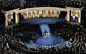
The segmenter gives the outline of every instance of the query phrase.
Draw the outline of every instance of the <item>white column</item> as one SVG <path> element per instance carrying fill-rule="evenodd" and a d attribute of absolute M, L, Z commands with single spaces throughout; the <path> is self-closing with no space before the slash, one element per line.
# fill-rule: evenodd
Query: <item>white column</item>
<path fill-rule="evenodd" d="M 78 23 L 81 23 L 81 11 L 79 11 Z"/>
<path fill-rule="evenodd" d="M 37 18 L 37 10 L 35 13 L 35 14 Z"/>
<path fill-rule="evenodd" d="M 43 18 L 44 16 L 45 18 L 45 14 L 44 13 L 47 13 L 45 12 L 44 11 L 46 10 L 43 10 Z"/>
<path fill-rule="evenodd" d="M 8 26 L 8 20 L 7 15 L 9 14 L 5 14 L 6 21 L 6 25 L 4 26 Z"/>
<path fill-rule="evenodd" d="M 39 17 L 39 10 L 37 13 L 37 17 Z"/>
<path fill-rule="evenodd" d="M 27 13 L 27 17 L 29 17 L 28 12 Z"/>
<path fill-rule="evenodd" d="M 31 17 L 30 18 L 34 17 L 32 15 L 32 11 L 31 13 Z"/>
<path fill-rule="evenodd" d="M 15 23 L 18 23 L 18 14 L 19 13 L 15 12 Z"/>
<path fill-rule="evenodd" d="M 71 10 L 67 9 L 67 21 L 70 21 L 70 11 Z"/>

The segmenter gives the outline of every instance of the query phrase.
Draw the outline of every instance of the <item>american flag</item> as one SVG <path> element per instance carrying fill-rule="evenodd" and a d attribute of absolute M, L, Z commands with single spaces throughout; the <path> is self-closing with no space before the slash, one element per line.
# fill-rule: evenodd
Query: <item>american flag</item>
<path fill-rule="evenodd" d="M 54 13 L 51 14 L 54 15 Z"/>
<path fill-rule="evenodd" d="M 39 16 L 39 13 L 38 14 Z"/>
<path fill-rule="evenodd" d="M 28 15 L 31 16 L 31 13 Z"/>
<path fill-rule="evenodd" d="M 50 15 L 50 13 L 47 14 Z"/>
<path fill-rule="evenodd" d="M 35 13 L 32 15 L 35 16 Z"/>
<path fill-rule="evenodd" d="M 45 11 L 44 14 L 45 16 Z"/>
<path fill-rule="evenodd" d="M 27 17 L 27 14 L 23 15 L 26 17 Z"/>
<path fill-rule="evenodd" d="M 55 14 L 59 16 L 59 13 Z"/>
<path fill-rule="evenodd" d="M 67 14 L 65 17 L 65 20 L 67 20 Z"/>
<path fill-rule="evenodd" d="M 80 22 L 80 15 L 78 18 L 78 22 Z"/>

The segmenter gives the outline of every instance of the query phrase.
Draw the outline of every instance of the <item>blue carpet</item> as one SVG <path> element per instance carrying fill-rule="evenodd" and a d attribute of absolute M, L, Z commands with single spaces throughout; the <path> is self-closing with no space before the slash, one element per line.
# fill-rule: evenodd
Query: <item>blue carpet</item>
<path fill-rule="evenodd" d="M 45 17 L 47 18 L 33 18 L 25 19 L 19 20 L 21 21 L 19 22 L 23 24 L 24 23 L 37 24 L 55 24 L 57 22 L 65 22 L 65 19 L 63 18 L 52 18 L 54 17 L 49 18 Z"/>
<path fill-rule="evenodd" d="M 54 36 L 50 37 L 44 38 L 41 36 L 36 40 L 35 44 L 45 46 L 47 45 L 48 46 L 59 44 L 62 40 L 60 37 L 52 35 Z"/>
<path fill-rule="evenodd" d="M 42 35 L 45 36 L 46 36 L 45 32 L 46 34 L 48 31 L 50 37 L 51 35 L 51 34 L 48 24 L 40 24 L 40 28 L 42 32 Z"/>

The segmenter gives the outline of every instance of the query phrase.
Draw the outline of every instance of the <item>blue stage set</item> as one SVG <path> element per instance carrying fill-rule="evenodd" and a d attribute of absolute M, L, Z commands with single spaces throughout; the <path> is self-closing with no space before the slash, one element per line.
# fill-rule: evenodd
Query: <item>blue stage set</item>
<path fill-rule="evenodd" d="M 42 33 L 43 37 L 46 38 L 46 36 L 47 38 L 46 33 L 49 33 L 49 36 L 48 37 L 52 36 L 52 33 L 51 35 L 50 30 L 48 24 L 40 24 L 40 26 Z"/>
<path fill-rule="evenodd" d="M 57 45 L 60 43 L 61 43 L 62 40 L 61 37 L 53 35 L 52 37 L 48 37 L 44 38 L 42 36 L 37 39 L 35 43 L 35 44 L 43 46 L 46 46 Z"/>
<path fill-rule="evenodd" d="M 48 24 L 55 24 L 57 22 L 65 22 L 65 19 L 63 18 L 55 18 L 52 17 L 48 18 L 34 18 L 24 19 L 20 20 L 21 25 L 22 24 L 25 23 L 29 23 L 33 25 L 34 24 L 39 24 L 40 28 L 42 32 L 42 34 L 35 42 L 36 45 L 46 46 L 57 45 L 62 42 L 62 38 L 58 36 L 53 35 L 50 31 Z"/>
<path fill-rule="evenodd" d="M 65 22 L 65 19 L 63 18 L 55 18 L 52 17 L 48 18 L 31 18 L 19 20 L 21 21 L 19 22 L 23 24 L 24 23 L 37 24 L 55 24 L 57 22 Z"/>

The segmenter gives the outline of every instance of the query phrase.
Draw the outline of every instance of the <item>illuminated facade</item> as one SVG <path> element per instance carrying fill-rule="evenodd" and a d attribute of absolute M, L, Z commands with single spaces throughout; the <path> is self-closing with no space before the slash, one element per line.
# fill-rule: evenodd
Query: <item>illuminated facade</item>
<path fill-rule="evenodd" d="M 78 23 L 81 23 L 81 12 L 83 8 L 84 7 L 80 8 L 68 7 L 64 8 L 54 7 L 36 7 L 34 8 L 28 8 L 19 10 L 19 8 L 17 9 L 12 10 L 8 11 L 4 11 L 2 9 L 1 12 L 5 14 L 6 22 L 5 26 L 8 26 L 8 21 L 7 23 L 8 17 L 7 18 L 8 14 L 11 14 L 15 12 L 15 23 L 17 24 L 19 19 L 17 18 L 19 17 L 18 14 L 21 13 L 21 15 L 22 15 L 24 19 L 31 18 L 39 17 L 38 18 L 41 16 L 46 17 L 57 17 L 58 18 L 61 10 L 62 11 L 67 12 L 67 21 L 70 21 L 70 16 L 71 12 L 69 11 L 74 10 L 76 11 L 77 9 L 78 13 L 78 17 L 79 17 Z"/>

